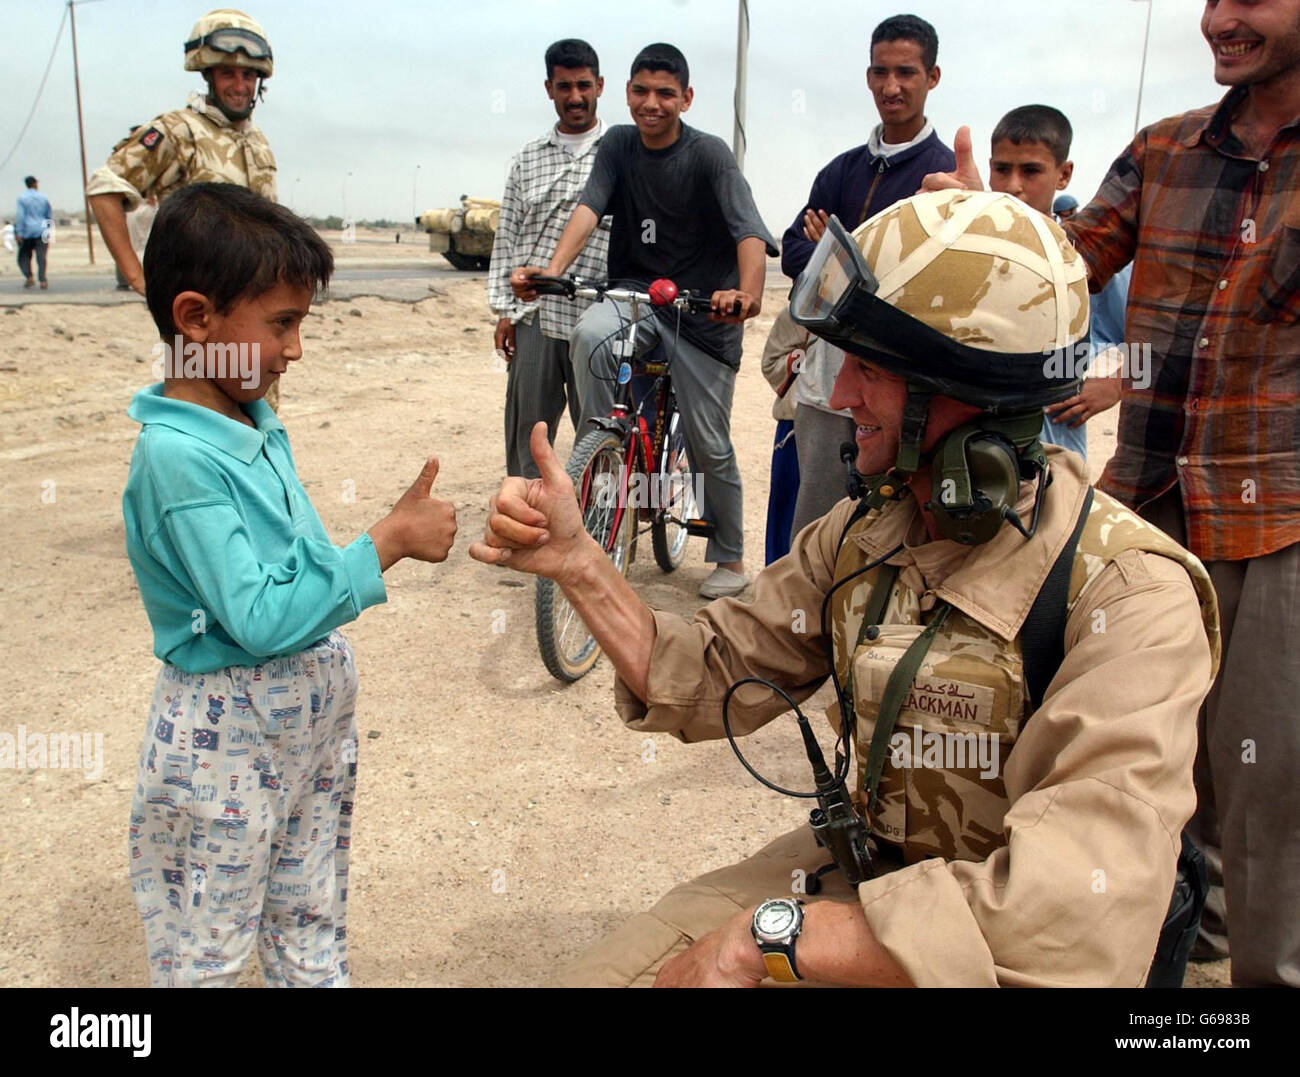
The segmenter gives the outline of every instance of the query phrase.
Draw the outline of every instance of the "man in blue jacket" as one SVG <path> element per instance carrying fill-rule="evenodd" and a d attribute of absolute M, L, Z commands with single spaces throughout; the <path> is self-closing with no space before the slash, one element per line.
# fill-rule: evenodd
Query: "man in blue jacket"
<path fill-rule="evenodd" d="M 782 269 L 793 281 L 803 269 L 832 214 L 850 231 L 875 214 L 916 193 L 926 175 L 945 162 L 956 162 L 952 150 L 941 142 L 925 115 L 925 101 L 940 79 L 937 32 L 927 21 L 911 15 L 896 15 L 885 20 L 873 30 L 867 81 L 881 119 L 866 143 L 837 156 L 816 175 L 806 204 L 782 237 Z M 796 405 L 794 427 L 800 478 L 791 537 L 844 496 L 844 468 L 839 459 L 840 444 L 854 439 L 853 419 L 828 407 L 828 398 L 844 354 L 820 342 L 810 347 L 794 386 Z M 772 489 L 772 498 L 792 498 L 797 491 Z"/>
<path fill-rule="evenodd" d="M 25 279 L 24 287 L 29 288 L 34 286 L 31 268 L 32 255 L 36 254 L 39 282 L 42 289 L 47 289 L 46 267 L 49 231 L 52 226 L 52 211 L 48 199 L 38 191 L 38 180 L 33 176 L 26 176 L 25 181 L 26 188 L 17 201 L 15 223 L 15 232 L 19 240 L 18 265 Z"/>

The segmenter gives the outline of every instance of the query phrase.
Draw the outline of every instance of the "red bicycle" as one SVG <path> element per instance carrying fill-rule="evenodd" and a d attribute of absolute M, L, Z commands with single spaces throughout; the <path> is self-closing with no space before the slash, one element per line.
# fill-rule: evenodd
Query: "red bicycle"
<path fill-rule="evenodd" d="M 625 335 L 615 342 L 615 355 L 620 358 L 617 399 L 609 416 L 591 420 L 595 427 L 577 440 L 566 469 L 575 489 L 587 531 L 600 543 L 617 568 L 625 575 L 635 557 L 638 536 L 649 530 L 655 559 L 664 572 L 672 572 L 683 562 L 688 535 L 710 537 L 715 527 L 699 517 L 703 479 L 692 470 L 689 449 L 671 381 L 672 350 L 663 344 L 635 357 L 637 326 L 645 307 L 702 313 L 712 311 L 711 297 L 679 291 L 670 280 L 657 280 L 644 292 L 583 281 L 579 278 L 534 276 L 530 280 L 538 293 L 601 301 L 608 299 L 629 304 L 630 314 Z M 536 583 L 535 614 L 539 650 L 549 672 L 558 679 L 572 683 L 587 674 L 597 661 L 602 650 L 554 581 L 539 577 Z"/>

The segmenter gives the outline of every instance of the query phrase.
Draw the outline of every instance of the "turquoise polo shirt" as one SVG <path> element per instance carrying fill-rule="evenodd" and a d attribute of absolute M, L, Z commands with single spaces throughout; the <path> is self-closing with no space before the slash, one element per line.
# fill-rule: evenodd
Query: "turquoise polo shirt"
<path fill-rule="evenodd" d="M 255 429 L 199 405 L 164 397 L 161 382 L 136 393 L 127 414 L 143 425 L 133 453 L 123 501 L 127 551 L 154 634 L 154 651 L 159 659 L 195 674 L 233 665 L 254 666 L 269 658 L 299 652 L 387 598 L 376 550 L 366 533 L 343 549 L 332 544 L 297 475 L 285 429 L 264 400 L 244 406 Z"/>

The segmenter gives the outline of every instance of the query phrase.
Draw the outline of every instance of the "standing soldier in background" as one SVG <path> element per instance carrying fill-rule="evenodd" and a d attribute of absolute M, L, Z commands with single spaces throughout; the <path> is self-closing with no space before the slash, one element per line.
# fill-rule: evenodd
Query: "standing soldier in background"
<path fill-rule="evenodd" d="M 218 9 L 199 19 L 185 44 L 185 70 L 202 72 L 208 88 L 206 96 L 193 92 L 186 108 L 164 113 L 133 131 L 116 145 L 106 164 L 93 173 L 87 188 L 90 204 L 104 239 L 119 269 L 135 292 L 144 293 L 143 272 L 129 239 L 125 213 L 155 194 L 161 200 L 174 189 L 192 182 L 228 182 L 244 186 L 275 201 L 275 160 L 263 133 L 251 123 L 251 113 L 262 92 L 262 81 L 272 75 L 272 52 L 257 21 L 234 9 Z"/>
<path fill-rule="evenodd" d="M 538 421 L 545 421 L 552 444 L 567 400 L 571 420 L 577 430 L 581 405 L 569 352 L 569 338 L 586 303 L 547 296 L 526 303 L 513 295 L 508 278 L 517 264 L 547 264 L 584 188 L 604 132 L 603 122 L 597 118 L 597 100 L 604 89 L 597 54 L 586 41 L 566 38 L 551 45 L 545 53 L 546 91 L 560 119 L 544 136 L 525 145 L 511 162 L 489 270 L 488 301 L 498 319 L 493 346 L 509 366 L 505 406 L 506 474 L 534 478 L 541 476 L 529 450 L 530 431 Z M 574 263 L 573 271 L 583 278 L 602 280 L 606 277 L 608 229 L 598 227 Z"/>
<path fill-rule="evenodd" d="M 177 188 L 195 182 L 226 182 L 240 185 L 276 201 L 276 161 L 264 135 L 252 122 L 250 114 L 263 93 L 263 81 L 273 74 L 272 52 L 260 23 L 241 11 L 219 8 L 201 17 L 184 43 L 185 71 L 201 71 L 207 86 L 207 94 L 191 93 L 187 107 L 164 113 L 134 130 L 115 146 L 106 164 L 92 174 L 86 190 L 90 206 L 120 275 L 132 289 L 143 295 L 145 288 L 140 259 L 133 250 L 126 214 L 144 201 L 163 199 Z M 274 408 L 278 403 L 278 382 L 265 398 Z"/>

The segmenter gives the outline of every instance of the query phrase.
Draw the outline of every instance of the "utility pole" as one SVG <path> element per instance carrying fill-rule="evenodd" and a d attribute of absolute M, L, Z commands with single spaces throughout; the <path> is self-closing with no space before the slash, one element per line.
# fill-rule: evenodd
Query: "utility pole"
<path fill-rule="evenodd" d="M 740 169 L 743 173 L 747 137 L 745 131 L 745 108 L 747 88 L 747 54 L 749 34 L 749 17 L 747 0 L 739 0 L 738 9 L 738 27 L 736 72 L 734 102 L 733 152 Z"/>
<path fill-rule="evenodd" d="M 83 202 L 87 235 L 89 261 L 91 265 L 95 264 L 93 241 L 94 220 L 85 191 L 88 181 L 84 135 L 84 127 L 79 78 L 79 70 L 75 22 L 75 0 L 66 0 L 71 24 L 71 35 L 74 66 L 74 81 L 77 109 L 82 178 Z"/>
<path fill-rule="evenodd" d="M 1147 6 L 1146 24 L 1139 78 L 1134 130 L 1135 137 L 1139 129 L 1141 103 L 1148 47 L 1150 26 L 1153 0 L 1146 0 Z"/>

